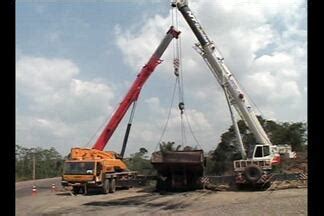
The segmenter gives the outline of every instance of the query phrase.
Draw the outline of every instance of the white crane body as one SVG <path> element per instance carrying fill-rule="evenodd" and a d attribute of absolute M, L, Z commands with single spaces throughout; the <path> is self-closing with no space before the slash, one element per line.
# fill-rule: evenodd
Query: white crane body
<path fill-rule="evenodd" d="M 240 160 L 234 161 L 234 171 L 237 172 L 237 182 L 245 182 L 245 178 L 239 178 L 243 176 L 243 170 L 246 178 L 249 175 L 250 182 L 259 183 L 259 179 L 265 179 L 263 175 L 267 175 L 272 166 L 280 162 L 280 149 L 282 152 L 289 153 L 290 158 L 295 155 L 291 152 L 291 147 L 287 146 L 277 146 L 273 145 L 261 125 L 253 109 L 239 84 L 224 62 L 224 58 L 217 49 L 214 43 L 209 38 L 196 18 L 188 6 L 188 0 L 174 0 L 171 5 L 177 7 L 189 25 L 199 42 L 196 46 L 196 50 L 202 57 L 220 85 L 223 89 L 226 97 L 228 101 L 232 119 L 237 138 L 241 146 L 241 148 L 243 159 L 245 159 L 245 152 L 237 125 L 233 114 L 231 108 L 232 105 L 244 121 L 254 136 L 256 141 L 252 157 L 246 160 Z M 256 176 L 251 176 L 253 172 L 259 174 Z"/>

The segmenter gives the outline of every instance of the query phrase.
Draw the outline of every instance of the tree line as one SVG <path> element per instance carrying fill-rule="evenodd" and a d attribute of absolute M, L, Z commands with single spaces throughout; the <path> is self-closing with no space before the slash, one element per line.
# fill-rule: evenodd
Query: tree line
<path fill-rule="evenodd" d="M 63 166 L 63 157 L 59 154 L 55 148 L 44 149 L 39 147 L 35 148 L 29 148 L 23 147 L 19 145 L 16 145 L 15 154 L 15 173 L 16 181 L 29 180 L 33 179 L 33 164 L 35 160 L 35 179 L 49 178 L 54 177 L 60 176 L 62 174 Z"/>
<path fill-rule="evenodd" d="M 268 120 L 264 119 L 260 116 L 258 116 L 259 121 L 267 134 L 272 144 L 277 145 L 287 144 L 292 146 L 292 151 L 298 152 L 302 152 L 307 151 L 307 127 L 306 123 L 300 122 L 277 122 L 272 120 Z M 210 152 L 207 160 L 207 164 L 206 173 L 219 175 L 226 174 L 231 172 L 233 168 L 233 161 L 241 159 L 241 155 L 239 145 L 236 138 L 234 128 L 233 126 L 230 126 L 226 132 L 221 135 L 221 140 L 218 144 L 216 149 Z M 243 120 L 238 121 L 238 125 L 242 139 L 242 140 L 247 156 L 251 156 L 253 152 L 254 146 L 257 143 L 253 135 L 246 125 Z"/>
<path fill-rule="evenodd" d="M 33 179 L 33 160 L 35 157 L 36 173 L 35 179 L 55 177 L 62 175 L 63 169 L 64 157 L 57 152 L 55 148 L 44 149 L 40 148 L 28 148 L 16 145 L 16 181 Z M 227 131 L 221 135 L 221 140 L 214 149 L 208 153 L 207 158 L 206 174 L 211 175 L 220 175 L 230 173 L 232 170 L 232 166 L 233 160 L 241 159 L 241 155 L 234 131 L 234 127 L 230 126 Z M 300 152 L 307 151 L 307 127 L 306 123 L 298 122 L 276 122 L 258 117 L 261 124 L 268 135 L 270 140 L 274 144 L 290 144 L 293 151 Z M 132 170 L 144 175 L 155 175 L 156 172 L 150 162 L 150 158 L 148 152 L 145 148 L 140 148 L 138 152 L 131 154 L 129 158 L 125 158 L 124 161 L 127 165 L 129 170 Z M 255 138 L 241 119 L 238 124 L 242 139 L 247 155 L 250 155 L 253 148 L 256 143 Z M 179 145 L 176 146 L 175 142 L 169 141 L 160 143 L 160 151 L 168 151 L 191 150 L 198 149 L 188 146 L 183 147 Z"/>

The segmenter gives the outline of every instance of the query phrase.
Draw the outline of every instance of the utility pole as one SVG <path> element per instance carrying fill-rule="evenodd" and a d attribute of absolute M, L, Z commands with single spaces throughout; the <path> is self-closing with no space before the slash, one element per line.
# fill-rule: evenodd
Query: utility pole
<path fill-rule="evenodd" d="M 33 155 L 33 180 L 35 180 L 35 162 L 36 164 L 35 156 L 35 152 Z"/>

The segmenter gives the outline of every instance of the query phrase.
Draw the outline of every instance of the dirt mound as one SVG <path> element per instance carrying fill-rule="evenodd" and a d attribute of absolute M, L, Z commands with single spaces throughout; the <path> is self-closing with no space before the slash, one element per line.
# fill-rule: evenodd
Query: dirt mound
<path fill-rule="evenodd" d="M 296 158 L 290 159 L 282 159 L 282 171 L 286 173 L 307 173 L 308 167 L 307 152 L 296 152 Z"/>
<path fill-rule="evenodd" d="M 206 189 L 214 191 L 226 191 L 230 190 L 230 186 L 227 184 L 219 184 L 219 185 L 208 183 L 210 184 L 206 184 L 205 186 L 205 190 Z"/>
<path fill-rule="evenodd" d="M 303 188 L 307 187 L 307 183 L 306 181 L 292 180 L 287 180 L 283 181 L 276 181 L 272 182 L 271 186 L 267 189 L 268 191 L 279 190 L 287 189 L 292 188 Z"/>

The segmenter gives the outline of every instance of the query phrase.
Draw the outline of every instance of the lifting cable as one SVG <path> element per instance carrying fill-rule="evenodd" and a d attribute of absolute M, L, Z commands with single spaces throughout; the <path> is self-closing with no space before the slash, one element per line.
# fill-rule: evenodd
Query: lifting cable
<path fill-rule="evenodd" d="M 176 56 L 179 56 L 179 46 L 177 42 L 173 42 L 173 56 L 173 60 L 174 74 L 176 77 L 173 89 L 170 106 L 169 107 L 167 119 L 165 123 L 159 140 L 156 146 L 154 151 L 156 151 L 158 147 L 161 142 L 164 135 L 167 129 L 168 124 L 170 119 L 172 109 L 174 102 L 176 92 L 178 89 L 178 94 L 179 100 L 180 100 L 182 93 L 182 91 L 180 85 L 179 74 L 180 62 L 179 58 L 176 58 Z M 173 17 L 177 16 L 177 14 L 173 8 L 171 10 L 171 25 L 176 27 L 178 30 L 178 23 L 175 24 L 175 19 L 176 21 L 178 20 Z M 181 122 L 181 143 L 183 144 L 184 137 L 183 133 L 184 129 L 182 121 Z M 180 102 L 178 106 L 181 111 L 181 113 L 183 113 L 184 105 L 183 101 L 182 103 Z M 177 39 L 180 40 L 181 36 Z M 181 118 L 182 120 L 182 116 L 181 114 Z M 173 14 L 176 13 L 176 15 Z"/>
<path fill-rule="evenodd" d="M 179 39 L 175 42 L 176 44 L 176 57 L 173 59 L 178 60 L 179 64 L 178 65 L 178 70 L 180 71 L 177 78 L 179 83 L 179 105 L 181 120 L 182 143 L 186 144 L 187 142 L 185 127 L 185 124 L 184 122 L 185 120 L 189 129 L 190 133 L 197 144 L 197 146 L 199 146 L 202 150 L 202 147 L 199 142 L 192 129 L 188 116 L 186 112 L 184 112 L 185 108 L 184 103 L 184 83 L 183 78 L 182 59 L 182 50 L 181 37 L 179 37 Z M 178 30 L 179 26 L 178 10 L 175 8 L 172 9 L 176 11 L 175 19 L 176 21 L 176 27 Z M 183 114 L 185 118 L 184 120 L 183 118 Z"/>
<path fill-rule="evenodd" d="M 179 104 L 178 102 L 178 107 L 180 111 L 180 118 L 181 138 L 181 145 L 184 146 L 187 142 L 185 127 L 183 116 L 185 107 L 184 100 L 183 84 L 182 67 L 181 45 L 180 43 L 181 37 L 180 37 L 174 42 L 175 46 L 175 49 L 173 58 L 174 60 L 173 64 L 174 68 L 174 75 L 175 73 L 178 89 L 178 98 Z M 179 23 L 178 14 L 173 7 L 172 11 L 175 11 L 175 17 L 171 17 L 176 20 L 175 21 L 177 30 L 179 27 Z M 171 22 L 174 23 L 174 21 Z"/>
<path fill-rule="evenodd" d="M 168 113 L 167 119 L 162 131 L 162 133 L 158 142 L 156 146 L 154 151 L 156 151 L 166 131 L 170 117 L 172 108 L 174 101 L 175 94 L 177 85 L 177 80 L 174 85 L 172 96 L 172 97 Z"/>
<path fill-rule="evenodd" d="M 184 111 L 185 111 L 184 96 L 183 80 L 182 61 L 181 38 L 180 36 L 173 44 L 173 60 L 174 74 L 176 77 L 170 105 L 166 122 L 162 131 L 162 133 L 158 143 L 157 144 L 154 151 L 156 150 L 160 143 L 166 131 L 174 101 L 176 89 L 178 93 L 178 100 L 179 102 L 178 107 L 180 111 L 180 115 L 181 141 L 181 146 L 185 146 L 187 142 L 186 131 L 186 127 L 185 122 L 187 125 L 191 134 L 198 146 L 202 149 L 202 147 L 199 142 L 194 133 L 190 124 L 189 119 L 187 115 Z M 172 22 L 172 26 L 175 26 L 177 30 L 179 26 L 178 11 L 173 8 L 171 10 Z"/>

